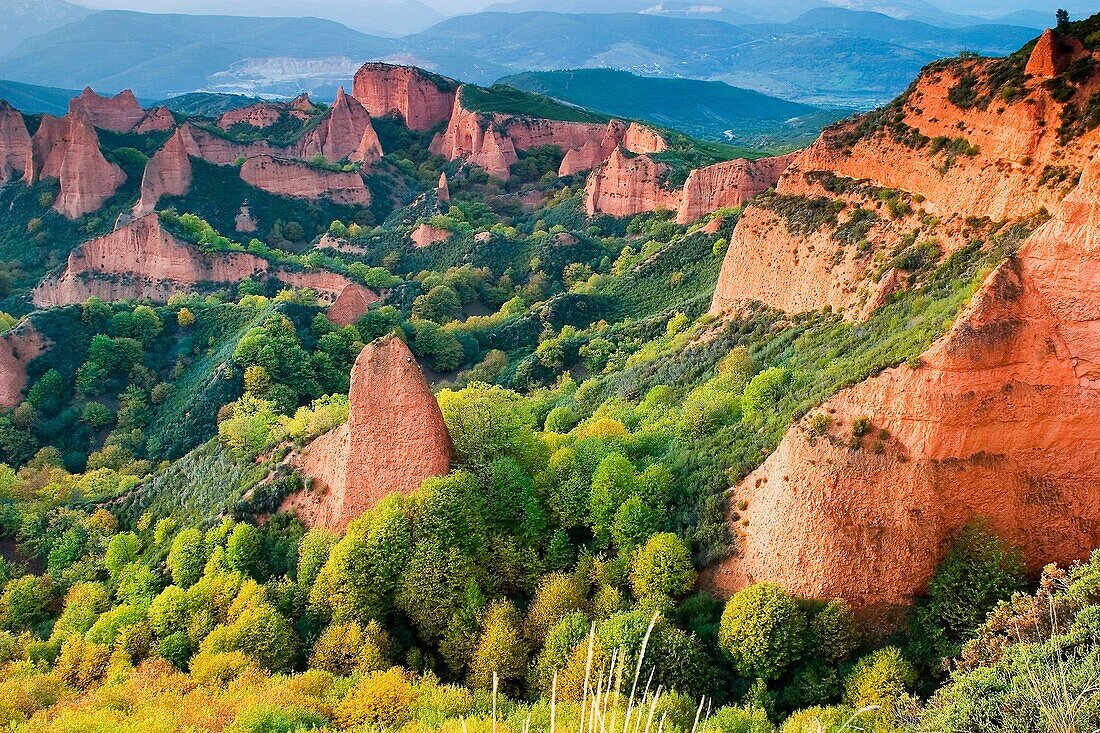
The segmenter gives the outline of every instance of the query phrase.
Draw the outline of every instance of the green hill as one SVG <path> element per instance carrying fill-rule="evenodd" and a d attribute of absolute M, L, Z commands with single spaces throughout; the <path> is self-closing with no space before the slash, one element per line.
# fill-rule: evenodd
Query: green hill
<path fill-rule="evenodd" d="M 67 113 L 69 99 L 80 95 L 79 91 L 27 84 L 6 80 L 0 80 L 0 99 L 7 101 L 14 107 L 25 113 L 45 113 L 59 115 Z"/>
<path fill-rule="evenodd" d="M 742 144 L 771 146 L 802 142 L 815 136 L 823 125 L 847 114 L 847 110 L 830 110 L 780 99 L 724 83 L 678 78 L 645 77 L 614 69 L 575 69 L 558 71 L 524 73 L 501 78 L 500 83 L 615 116 L 642 120 L 677 129 L 698 138 L 733 142 Z"/>

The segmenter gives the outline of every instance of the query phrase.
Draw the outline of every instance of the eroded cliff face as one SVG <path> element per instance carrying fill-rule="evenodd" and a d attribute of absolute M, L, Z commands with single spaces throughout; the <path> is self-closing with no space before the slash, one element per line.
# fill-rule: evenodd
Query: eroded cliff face
<path fill-rule="evenodd" d="M 111 197 L 127 179 L 120 167 L 106 160 L 101 151 L 96 131 L 80 110 L 69 113 L 70 124 L 66 148 L 59 171 L 60 191 L 52 207 L 67 218 L 74 219 L 97 210 Z"/>
<path fill-rule="evenodd" d="M 612 216 L 630 216 L 641 212 L 678 209 L 680 204 L 680 192 L 666 188 L 662 180 L 667 170 L 667 165 L 655 161 L 647 155 L 628 156 L 617 146 L 604 165 L 590 175 L 586 183 L 585 194 L 585 209 L 589 216 L 600 213 Z"/>
<path fill-rule="evenodd" d="M 756 160 L 738 159 L 720 163 L 691 171 L 682 189 L 680 206 L 677 215 L 677 223 L 688 224 L 705 215 L 721 208 L 742 206 L 752 197 L 774 186 L 782 174 L 797 155 L 793 153 L 785 156 L 762 158 Z"/>
<path fill-rule="evenodd" d="M 125 180 L 125 175 L 119 167 L 107 161 L 101 152 L 96 131 L 80 108 L 61 118 L 44 115 L 32 140 L 24 167 L 23 182 L 31 184 L 44 178 L 59 179 L 60 191 L 53 205 L 54 209 L 68 218 L 76 218 L 97 209 L 114 194 Z"/>
<path fill-rule="evenodd" d="M 257 156 L 246 160 L 240 168 L 240 178 L 256 188 L 278 195 L 296 198 L 313 199 L 325 198 L 338 203 L 364 206 L 370 204 L 370 194 L 361 176 L 350 172 L 336 172 L 314 167 L 302 161 L 281 159 L 268 156 Z"/>
<path fill-rule="evenodd" d="M 22 177 L 31 150 L 31 138 L 21 113 L 5 101 L 0 100 L 0 184 Z"/>
<path fill-rule="evenodd" d="M 659 152 L 667 148 L 667 143 L 658 133 L 635 123 L 627 124 L 614 120 L 605 125 L 589 123 L 560 121 L 500 114 L 483 114 L 466 109 L 461 102 L 461 89 L 455 100 L 447 128 L 432 141 L 431 150 L 449 160 L 463 159 L 482 168 L 491 175 L 502 180 L 509 180 L 511 165 L 518 161 L 517 152 L 548 145 L 558 146 L 564 155 L 558 175 L 569 175 L 592 168 L 607 160 L 614 150 L 621 145 L 632 153 L 642 154 Z"/>
<path fill-rule="evenodd" d="M 418 488 L 424 479 L 447 474 L 453 455 L 452 444 L 436 400 L 415 359 L 404 343 L 393 334 L 370 343 L 358 356 L 351 375 L 349 419 L 346 423 L 314 440 L 294 462 L 312 481 L 312 487 L 288 497 L 281 509 L 295 511 L 305 524 L 343 531 L 349 523 L 392 493 L 409 493 Z"/>
<path fill-rule="evenodd" d="M 381 63 L 367 63 L 356 73 L 353 84 L 353 95 L 373 117 L 383 117 L 396 114 L 402 118 L 411 130 L 429 130 L 449 117 L 455 97 L 455 85 L 450 80 L 440 79 L 439 82 L 420 70 L 410 66 L 398 66 Z"/>
<path fill-rule="evenodd" d="M 328 272 L 294 272 L 274 268 L 264 259 L 243 252 L 207 253 L 165 231 L 156 214 L 148 214 L 102 237 L 90 240 L 71 252 L 63 272 L 45 278 L 32 292 L 32 302 L 39 307 L 51 307 L 83 302 L 93 296 L 104 300 L 141 299 L 163 302 L 178 292 L 188 292 L 204 284 L 230 284 L 248 277 L 271 278 L 290 285 L 314 288 L 324 300 L 334 300 L 351 282 L 340 274 Z"/>
<path fill-rule="evenodd" d="M 370 165 L 382 158 L 381 146 L 367 111 L 356 99 L 345 94 L 344 89 L 340 86 L 334 104 L 317 126 L 307 134 L 298 147 L 297 156 L 308 159 L 320 154 L 332 162 L 345 159 Z"/>
<path fill-rule="evenodd" d="M 932 218 L 939 222 L 934 231 L 921 231 L 922 237 L 935 238 L 945 257 L 963 244 L 973 219 L 1013 222 L 1043 209 L 1054 210 L 1100 146 L 1100 129 L 1066 137 L 1060 132 L 1068 104 L 1080 105 L 1100 88 L 1100 73 L 1080 84 L 1067 104 L 1052 98 L 1048 77 L 1088 52 L 1047 32 L 1037 44 L 1026 66 L 1034 71 L 1008 101 L 993 81 L 1009 61 L 986 59 L 951 60 L 928 68 L 905 95 L 884 109 L 830 128 L 788 167 L 776 185 L 779 196 L 748 207 L 733 234 L 710 310 L 717 314 L 755 300 L 793 313 L 829 306 L 851 317 L 861 317 L 886 282 L 878 282 L 875 258 L 838 247 L 836 233 L 856 208 L 877 211 L 865 255 L 888 252 L 897 243 L 903 224 L 913 230 Z M 789 213 L 831 204 L 841 207 L 839 216 L 814 230 L 783 225 L 797 218 Z M 907 203 L 903 211 L 882 212 L 881 203 L 888 196 Z"/>
<path fill-rule="evenodd" d="M 682 189 L 678 190 L 667 187 L 663 180 L 668 167 L 650 158 L 648 152 L 632 159 L 620 152 L 607 156 L 607 162 L 594 170 L 586 181 L 586 211 L 589 216 L 600 214 L 622 217 L 663 209 L 677 210 L 677 223 L 688 224 L 704 215 L 721 208 L 741 206 L 750 198 L 774 185 L 796 154 L 755 160 L 739 159 L 719 163 L 691 171 Z"/>
<path fill-rule="evenodd" d="M 0 408 L 7 409 L 15 407 L 22 401 L 23 391 L 26 387 L 27 377 L 26 368 L 33 359 L 45 352 L 49 345 L 47 340 L 37 332 L 30 321 L 26 320 L 21 323 L 0 337 Z"/>
<path fill-rule="evenodd" d="M 954 327 L 922 356 L 920 368 L 898 367 L 836 395 L 816 411 L 832 416 L 829 432 L 816 437 L 804 421 L 792 429 L 769 460 L 734 489 L 730 504 L 748 503 L 735 527 L 739 551 L 713 574 L 713 583 L 727 592 L 756 580 L 774 580 L 803 595 L 846 598 L 865 615 L 885 619 L 923 590 L 958 529 L 977 519 L 1020 548 L 1033 570 L 1049 562 L 1068 563 L 1085 558 L 1100 542 L 1100 463 L 1100 341 L 1095 337 L 1100 327 L 1100 157 L 1088 166 L 1078 186 L 1017 254 L 993 272 Z M 853 421 L 865 415 L 873 427 L 859 451 L 850 447 Z"/>
<path fill-rule="evenodd" d="M 367 311 L 370 304 L 379 300 L 380 296 L 372 290 L 356 283 L 352 283 L 346 286 L 329 308 L 326 314 L 329 321 L 337 325 L 346 326 L 355 324 Z"/>
<path fill-rule="evenodd" d="M 131 132 L 147 116 L 131 90 L 126 89 L 113 97 L 102 96 L 93 91 L 90 87 L 86 87 L 79 96 L 69 101 L 69 114 L 79 111 L 83 113 L 91 124 L 95 127 L 116 132 Z"/>
<path fill-rule="evenodd" d="M 189 123 L 184 123 L 150 160 L 143 174 L 140 199 L 134 211 L 138 215 L 153 212 L 162 196 L 183 196 L 190 188 L 193 178 L 192 158 L 198 158 L 217 165 L 230 165 L 243 158 L 239 174 L 249 184 L 276 194 L 312 199 L 326 198 L 343 203 L 369 204 L 370 194 L 358 173 L 330 171 L 306 165 L 301 159 L 322 155 L 331 160 L 347 158 L 368 164 L 377 161 L 381 154 L 377 138 L 369 119 L 351 98 L 344 96 L 315 128 L 294 146 L 281 148 L 262 140 L 245 144 L 237 143 L 212 134 Z"/>

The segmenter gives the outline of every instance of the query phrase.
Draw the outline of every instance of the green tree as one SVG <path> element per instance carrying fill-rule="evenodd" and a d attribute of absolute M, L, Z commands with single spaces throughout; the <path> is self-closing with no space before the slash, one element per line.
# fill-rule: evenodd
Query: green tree
<path fill-rule="evenodd" d="M 695 583 L 696 573 L 692 565 L 690 552 L 684 542 L 674 533 L 663 533 L 652 536 L 635 555 L 631 564 L 630 582 L 633 593 L 640 600 L 658 600 L 678 598 L 689 592 Z"/>
<path fill-rule="evenodd" d="M 746 418 L 753 418 L 764 414 L 774 408 L 785 394 L 790 382 L 790 374 L 785 368 L 773 367 L 764 370 L 754 376 L 745 387 L 741 404 L 743 413 Z"/>
<path fill-rule="evenodd" d="M 262 543 L 260 532 L 252 525 L 241 521 L 234 528 L 228 539 L 225 554 L 226 560 L 230 568 L 245 575 L 255 577 L 259 572 L 261 561 L 261 547 Z"/>
<path fill-rule="evenodd" d="M 520 617 L 511 603 L 506 601 L 493 604 L 489 609 L 482 623 L 482 630 L 470 666 L 468 681 L 471 687 L 485 689 L 492 688 L 494 672 L 503 689 L 507 689 L 523 678 L 526 670 L 529 651 L 520 632 Z"/>
<path fill-rule="evenodd" d="M 444 285 L 437 285 L 424 294 L 414 299 L 412 309 L 412 314 L 414 318 L 432 321 L 436 323 L 443 324 L 458 318 L 461 300 L 457 292 L 451 287 Z"/>
<path fill-rule="evenodd" d="M 911 691 L 917 680 L 916 670 L 902 655 L 901 651 L 894 647 L 886 647 L 858 660 L 845 682 L 845 702 L 856 709 L 873 706 L 880 710 L 888 717 L 893 717 L 897 704 L 905 694 Z"/>
<path fill-rule="evenodd" d="M 134 532 L 125 532 L 116 535 L 109 541 L 104 557 L 104 564 L 113 580 L 117 577 L 122 568 L 136 560 L 140 551 L 140 541 Z"/>
<path fill-rule="evenodd" d="M 203 539 L 203 534 L 198 528 L 189 528 L 178 533 L 173 541 L 167 557 L 167 565 L 173 579 L 174 584 L 182 588 L 190 587 L 201 577 L 207 559 Z"/>
<path fill-rule="evenodd" d="M 736 592 L 726 604 L 719 627 L 719 643 L 732 662 L 734 670 L 741 676 L 774 680 L 801 657 L 806 641 L 807 624 L 805 616 L 796 599 L 779 586 L 771 583 L 756 583 Z"/>

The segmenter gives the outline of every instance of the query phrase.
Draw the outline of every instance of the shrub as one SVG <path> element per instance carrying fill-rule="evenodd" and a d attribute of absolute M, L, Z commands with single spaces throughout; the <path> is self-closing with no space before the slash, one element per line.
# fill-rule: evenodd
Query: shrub
<path fill-rule="evenodd" d="M 790 382 L 790 374 L 785 368 L 773 367 L 764 370 L 754 376 L 745 388 L 742 398 L 741 405 L 743 413 L 746 418 L 753 418 L 762 415 L 775 407 L 782 398 Z"/>
<path fill-rule="evenodd" d="M 873 706 L 880 710 L 888 717 L 893 717 L 896 706 L 900 699 L 912 689 L 917 679 L 916 671 L 896 647 L 886 647 L 860 659 L 854 667 L 845 682 L 845 702 L 857 709 Z"/>
<path fill-rule="evenodd" d="M 801 657 L 806 641 L 806 619 L 796 600 L 780 586 L 769 583 L 757 583 L 735 593 L 727 603 L 722 616 L 719 632 L 719 644 L 731 660 L 735 671 L 742 676 L 772 680 L 777 678 L 793 663 Z"/>
<path fill-rule="evenodd" d="M 689 592 L 695 583 L 696 573 L 692 565 L 690 552 L 681 538 L 671 533 L 662 533 L 649 538 L 643 547 L 637 551 L 632 561 L 630 579 L 631 589 L 638 600 L 657 600 L 665 598 L 678 598 Z"/>
<path fill-rule="evenodd" d="M 395 668 L 388 671 L 371 673 L 359 681 L 335 707 L 334 718 L 341 727 L 346 728 L 364 724 L 372 727 L 391 728 L 399 727 L 410 719 L 412 705 L 416 696 L 414 690 L 400 669 Z"/>

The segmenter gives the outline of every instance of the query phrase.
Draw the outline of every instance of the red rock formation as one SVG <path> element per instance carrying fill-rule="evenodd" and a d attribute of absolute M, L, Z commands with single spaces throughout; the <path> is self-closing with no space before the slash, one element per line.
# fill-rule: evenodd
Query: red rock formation
<path fill-rule="evenodd" d="M 0 408 L 7 409 L 13 408 L 21 402 L 27 379 L 26 368 L 33 359 L 45 352 L 48 347 L 48 341 L 38 333 L 29 320 L 25 320 L 0 337 Z"/>
<path fill-rule="evenodd" d="M 589 216 L 599 213 L 615 216 L 628 216 L 647 211 L 678 209 L 680 204 L 679 192 L 665 188 L 661 180 L 668 166 L 656 162 L 646 155 L 629 157 L 616 147 L 605 164 L 589 176 L 585 190 L 585 208 Z"/>
<path fill-rule="evenodd" d="M 22 114 L 5 101 L 0 100 L 0 185 L 17 177 L 21 177 L 27 164 L 31 149 L 31 139 Z"/>
<path fill-rule="evenodd" d="M 1084 54 L 1084 49 L 1080 42 L 1073 38 L 1061 36 L 1050 29 L 1046 29 L 1038 40 L 1028 60 L 1025 70 L 1026 75 L 1041 79 L 1047 79 L 1065 72 L 1076 57 Z"/>
<path fill-rule="evenodd" d="M 219 128 L 226 130 L 238 124 L 245 124 L 258 129 L 268 128 L 277 123 L 288 108 L 287 104 L 268 102 L 261 102 L 247 106 L 228 110 L 217 118 L 216 123 Z"/>
<path fill-rule="evenodd" d="M 440 176 L 436 190 L 437 203 L 442 204 L 448 203 L 450 200 L 450 192 L 447 177 L 445 172 L 440 174 Z"/>
<path fill-rule="evenodd" d="M 234 227 L 236 231 L 243 233 L 253 233 L 257 231 L 258 226 L 247 204 L 241 206 L 234 220 Z"/>
<path fill-rule="evenodd" d="M 144 119 L 145 113 L 132 92 L 127 89 L 112 97 L 104 97 L 93 91 L 90 87 L 86 87 L 79 97 L 70 100 L 69 107 L 70 114 L 81 110 L 94 127 L 119 132 L 130 132 Z"/>
<path fill-rule="evenodd" d="M 957 530 L 977 519 L 1022 550 L 1030 568 L 1085 559 L 1100 542 L 1100 430 L 1100 259 L 1100 159 L 1097 155 L 1051 221 L 1039 228 L 1017 255 L 993 272 L 953 328 L 921 357 L 921 367 L 898 366 L 832 397 L 819 411 L 833 417 L 828 434 L 814 437 L 804 422 L 791 429 L 775 453 L 734 490 L 731 505 L 746 502 L 736 556 L 724 562 L 710 580 L 722 590 L 731 591 L 755 580 L 778 581 L 796 593 L 820 597 L 843 597 L 867 617 L 888 619 L 924 588 Z M 854 419 L 868 416 L 873 431 L 863 438 L 864 451 L 849 448 Z"/>
<path fill-rule="evenodd" d="M 677 222 L 681 224 L 691 223 L 702 216 L 721 208 L 743 206 L 749 198 L 774 186 L 796 155 L 791 154 L 783 156 L 753 160 L 739 159 L 724 162 L 691 171 L 685 183 L 677 216 Z"/>
<path fill-rule="evenodd" d="M 367 312 L 370 304 L 380 299 L 378 294 L 366 287 L 353 283 L 346 286 L 327 311 L 327 319 L 335 324 L 343 326 L 352 325 L 363 315 Z"/>
<path fill-rule="evenodd" d="M 308 93 L 303 92 L 290 101 L 289 106 L 291 110 L 302 113 L 311 114 L 316 108 L 316 107 L 309 97 Z"/>
<path fill-rule="evenodd" d="M 397 66 L 381 63 L 367 63 L 356 73 L 353 85 L 353 95 L 373 117 L 382 117 L 393 114 L 399 115 L 411 130 L 429 130 L 449 117 L 455 96 L 456 85 L 450 80 L 435 78 L 416 68 L 407 66 Z"/>
<path fill-rule="evenodd" d="M 139 215 L 153 211 L 162 196 L 183 196 L 189 189 L 192 181 L 193 173 L 188 151 L 188 125 L 183 125 L 169 139 L 150 159 L 143 173 L 140 200 L 134 211 Z"/>
<path fill-rule="evenodd" d="M 81 110 L 69 113 L 70 124 L 66 148 L 59 171 L 60 191 L 52 207 L 66 217 L 74 219 L 97 210 L 108 199 L 112 197 L 127 177 L 118 166 L 107 161 L 100 150 L 99 143 L 95 130 Z"/>
<path fill-rule="evenodd" d="M 318 125 L 305 136 L 298 147 L 298 156 L 307 159 L 321 154 L 332 162 L 345 159 L 370 165 L 381 159 L 382 150 L 368 113 L 356 99 L 345 94 L 340 86 L 334 104 Z"/>
<path fill-rule="evenodd" d="M 417 228 L 410 232 L 409 236 L 415 247 L 419 248 L 428 246 L 435 243 L 445 241 L 450 238 L 451 232 L 447 230 L 434 227 L 426 223 L 421 223 Z"/>
<path fill-rule="evenodd" d="M 1041 78 L 1029 79 L 1019 99 L 962 109 L 950 102 L 951 91 L 966 75 L 974 78 L 977 91 L 1003 60 L 967 59 L 929 68 L 889 111 L 890 125 L 881 111 L 869 119 L 845 122 L 829 129 L 790 165 L 777 184 L 779 195 L 834 198 L 849 212 L 855 207 L 875 209 L 882 200 L 870 189 L 861 198 L 823 189 L 815 180 L 818 172 L 907 193 L 915 216 L 893 220 L 893 215 L 882 211 L 872 238 L 884 248 L 896 245 L 902 223 L 912 229 L 921 225 L 921 214 L 941 221 L 933 235 L 947 255 L 964 243 L 968 217 L 1007 221 L 1019 220 L 1041 209 L 1054 210 L 1068 191 L 1062 181 L 1072 181 L 1100 147 L 1100 130 L 1087 131 L 1067 144 L 1058 138 L 1064 104 L 1055 100 Z M 872 257 L 861 259 L 849 251 L 839 264 L 832 262 L 838 247 L 828 227 L 811 234 L 792 234 L 776 214 L 762 207 L 750 205 L 735 229 L 711 307 L 715 313 L 755 300 L 793 313 L 829 306 L 850 315 L 865 313 L 864 304 L 875 299 L 884 284 L 869 280 L 877 268 Z M 1071 103 L 1079 104 L 1100 89 L 1100 73 L 1095 73 L 1079 87 Z M 1037 67 L 1056 41 L 1050 37 L 1031 54 Z M 966 153 L 947 152 L 962 139 Z M 1052 180 L 1050 171 L 1063 173 Z"/>
<path fill-rule="evenodd" d="M 67 149 L 70 124 L 68 117 L 60 118 L 44 114 L 32 139 L 27 162 L 24 168 L 24 183 L 32 184 L 43 178 L 59 178 L 63 158 Z"/>
<path fill-rule="evenodd" d="M 463 159 L 484 169 L 493 176 L 506 181 L 510 175 L 510 168 L 518 159 L 517 152 L 548 145 L 560 147 L 564 154 L 558 175 L 569 175 L 594 167 L 608 158 L 620 144 L 633 153 L 650 153 L 662 151 L 668 146 L 658 133 L 635 123 L 628 126 L 614 120 L 606 125 L 590 123 L 572 122 L 499 114 L 486 115 L 466 109 L 461 103 L 461 90 L 455 101 L 448 127 L 432 141 L 431 150 L 449 160 Z"/>
<path fill-rule="evenodd" d="M 312 488 L 289 497 L 281 509 L 295 511 L 305 524 L 343 531 L 351 521 L 364 513 L 389 494 L 413 492 L 427 478 L 445 475 L 449 470 L 454 449 L 435 398 L 408 347 L 393 334 L 372 342 L 360 354 L 351 373 L 350 408 L 347 423 L 317 438 L 296 461 L 301 470 L 313 479 Z"/>
<path fill-rule="evenodd" d="M 364 206 L 370 204 L 370 194 L 361 176 L 356 173 L 336 172 L 313 167 L 303 162 L 276 158 L 264 155 L 247 159 L 240 169 L 240 178 L 253 186 L 277 195 L 308 199 L 325 198 L 338 203 Z"/>
<path fill-rule="evenodd" d="M 351 282 L 346 278 L 330 271 L 294 272 L 273 268 L 267 260 L 242 252 L 206 253 L 166 231 L 154 213 L 137 219 L 107 235 L 86 242 L 70 253 L 63 273 L 45 278 L 33 291 L 32 300 L 37 307 L 50 307 L 83 302 L 93 296 L 106 300 L 145 299 L 164 302 L 176 292 L 188 292 L 205 283 L 233 284 L 247 277 L 268 277 L 294 286 L 314 288 L 323 299 L 332 300 Z"/>
<path fill-rule="evenodd" d="M 175 119 L 170 110 L 165 107 L 158 106 L 147 111 L 141 121 L 133 128 L 133 132 L 140 134 L 145 134 L 151 132 L 172 130 L 176 127 Z"/>

